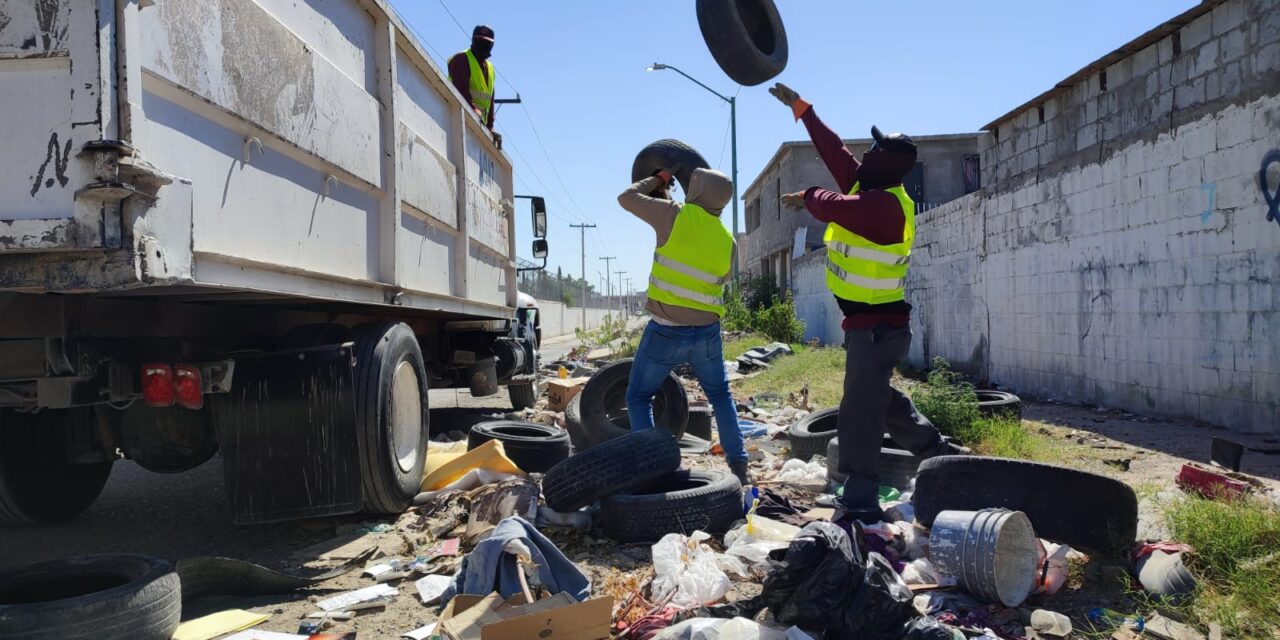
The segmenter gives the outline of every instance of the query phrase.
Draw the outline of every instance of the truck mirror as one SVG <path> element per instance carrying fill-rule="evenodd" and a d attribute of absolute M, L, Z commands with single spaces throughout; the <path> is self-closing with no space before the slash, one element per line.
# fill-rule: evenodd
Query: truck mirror
<path fill-rule="evenodd" d="M 545 201 L 543 197 L 531 197 L 533 221 L 533 235 L 537 238 L 545 238 L 547 234 L 547 217 Z"/>
<path fill-rule="evenodd" d="M 549 250 L 547 240 L 540 238 L 533 241 L 532 249 L 533 257 L 537 259 L 544 259 L 548 256 Z"/>

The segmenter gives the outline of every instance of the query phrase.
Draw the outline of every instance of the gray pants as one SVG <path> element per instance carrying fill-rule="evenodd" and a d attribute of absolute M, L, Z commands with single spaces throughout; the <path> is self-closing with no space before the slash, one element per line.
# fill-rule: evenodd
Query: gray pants
<path fill-rule="evenodd" d="M 844 486 L 842 502 L 851 509 L 877 506 L 879 457 L 884 435 L 888 433 L 897 444 L 917 455 L 933 455 L 943 446 L 940 433 L 927 418 L 918 412 L 910 399 L 890 384 L 893 369 L 906 360 L 912 336 L 909 326 L 897 327 L 881 324 L 872 329 L 857 329 L 846 332 L 846 362 L 844 392 L 838 415 L 839 470 L 849 475 Z"/>

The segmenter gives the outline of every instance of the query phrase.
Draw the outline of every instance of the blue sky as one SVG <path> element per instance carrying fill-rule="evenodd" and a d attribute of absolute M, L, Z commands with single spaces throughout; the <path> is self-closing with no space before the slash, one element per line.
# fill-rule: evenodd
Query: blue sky
<path fill-rule="evenodd" d="M 533 2 L 526 0 L 393 0 L 398 10 L 439 57 L 467 48 L 471 27 L 482 22 L 496 29 L 494 62 L 499 74 L 498 97 L 513 97 L 517 89 L 525 104 L 502 106 L 496 119 L 515 167 L 517 192 L 547 196 L 550 213 L 550 269 L 580 274 L 579 232 L 568 225 L 585 221 L 600 225 L 586 237 L 587 275 L 593 283 L 606 266 L 599 256 L 617 256 L 612 268 L 625 270 L 638 290 L 647 278 L 655 238 L 649 227 L 617 207 L 616 196 L 628 185 L 631 161 L 642 146 L 659 138 L 678 138 L 696 147 L 713 166 L 729 173 L 728 105 L 673 72 L 645 72 L 653 61 L 674 65 L 726 95 L 738 94 L 739 191 L 749 185 L 782 142 L 806 138 L 804 128 L 765 90 L 768 85 L 738 87 L 718 68 L 702 41 L 692 0 L 635 2 L 580 0 Z M 823 119 L 846 138 L 867 137 L 870 125 L 917 135 L 974 131 L 1092 61 L 1197 3 L 1192 0 L 1078 0 L 1071 3 L 919 0 L 903 2 L 777 0 L 791 45 L 788 67 L 778 78 L 813 103 Z M 516 219 L 519 254 L 528 257 L 531 230 L 523 203 Z"/>

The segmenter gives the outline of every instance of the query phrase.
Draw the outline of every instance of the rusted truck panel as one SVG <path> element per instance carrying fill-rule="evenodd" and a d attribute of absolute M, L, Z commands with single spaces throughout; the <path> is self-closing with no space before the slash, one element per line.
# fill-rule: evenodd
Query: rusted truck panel
<path fill-rule="evenodd" d="M 382 0 L 163 0 L 0 0 L 0 109 L 9 170 L 0 173 L 0 289 L 37 293 L 134 292 L 165 287 L 287 296 L 485 318 L 512 318 L 516 297 L 511 164 L 418 42 Z"/>

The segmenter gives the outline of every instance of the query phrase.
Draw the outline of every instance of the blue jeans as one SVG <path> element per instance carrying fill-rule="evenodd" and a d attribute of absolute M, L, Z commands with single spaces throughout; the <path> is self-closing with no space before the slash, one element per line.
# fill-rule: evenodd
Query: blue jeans
<path fill-rule="evenodd" d="M 639 345 L 630 374 L 626 397 L 631 430 L 638 431 L 653 428 L 652 400 L 671 370 L 685 362 L 691 365 L 713 409 L 721 446 L 729 462 L 746 461 L 747 457 L 734 403 L 723 364 L 723 352 L 720 323 L 698 327 L 663 326 L 655 322 L 649 322 Z"/>

